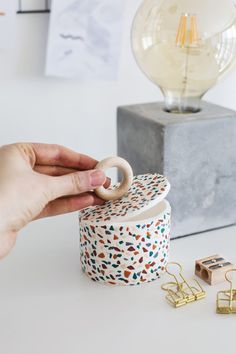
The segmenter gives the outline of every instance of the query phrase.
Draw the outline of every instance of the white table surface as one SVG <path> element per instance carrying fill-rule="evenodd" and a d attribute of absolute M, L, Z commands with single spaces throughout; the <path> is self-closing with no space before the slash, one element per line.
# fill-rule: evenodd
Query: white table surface
<path fill-rule="evenodd" d="M 226 288 L 226 283 L 212 287 L 204 284 L 208 298 L 175 310 L 167 304 L 164 298 L 164 293 L 160 288 L 161 283 L 167 280 L 167 276 L 153 283 L 136 287 L 114 287 L 95 284 L 80 272 L 77 219 L 76 214 L 62 217 L 35 222 L 21 232 L 16 247 L 9 257 L 0 262 L 0 354 L 131 354 L 152 353 L 167 354 L 172 353 L 211 354 L 236 353 L 235 339 L 236 335 L 236 315 L 216 315 L 215 310 L 216 291 Z M 236 227 L 232 227 L 173 241 L 171 245 L 171 260 L 181 262 L 185 269 L 185 277 L 192 277 L 194 268 L 194 260 L 217 253 L 236 263 Z"/>

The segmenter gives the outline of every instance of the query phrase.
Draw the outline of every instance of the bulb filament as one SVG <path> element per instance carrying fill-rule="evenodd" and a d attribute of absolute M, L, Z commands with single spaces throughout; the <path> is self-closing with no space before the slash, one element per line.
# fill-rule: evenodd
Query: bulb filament
<path fill-rule="evenodd" d="M 178 30 L 176 38 L 176 45 L 182 48 L 185 47 L 195 47 L 199 45 L 199 40 L 197 24 L 197 20 L 196 15 L 183 14 L 180 18 Z"/>

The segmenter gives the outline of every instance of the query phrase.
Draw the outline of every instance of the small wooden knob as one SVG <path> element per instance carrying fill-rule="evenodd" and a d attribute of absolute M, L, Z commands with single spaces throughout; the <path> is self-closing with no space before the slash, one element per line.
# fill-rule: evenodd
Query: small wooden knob
<path fill-rule="evenodd" d="M 123 178 L 121 183 L 119 187 L 112 190 L 108 190 L 103 187 L 103 186 L 96 189 L 95 188 L 95 193 L 101 198 L 108 201 L 109 200 L 116 200 L 122 197 L 127 193 L 130 188 L 132 184 L 133 178 L 133 172 L 131 167 L 127 161 L 122 158 L 118 157 L 109 157 L 99 162 L 95 168 L 99 169 L 104 171 L 109 168 L 116 167 L 121 170 L 123 174 Z"/>

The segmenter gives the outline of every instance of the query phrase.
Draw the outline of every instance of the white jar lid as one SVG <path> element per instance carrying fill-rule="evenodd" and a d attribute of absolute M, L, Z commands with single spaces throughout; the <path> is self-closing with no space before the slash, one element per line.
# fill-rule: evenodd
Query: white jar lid
<path fill-rule="evenodd" d="M 121 219 L 124 221 L 130 218 L 138 215 L 151 208 L 156 205 L 164 199 L 170 190 L 170 185 L 168 181 L 164 176 L 157 174 L 146 174 L 144 175 L 135 176 L 131 187 L 126 195 L 120 199 L 113 201 L 109 201 L 104 204 L 105 205 L 86 208 L 80 212 L 80 218 L 81 222 L 98 224 L 99 223 L 111 223 L 117 219 Z M 116 185 L 114 188 L 120 184 Z"/>

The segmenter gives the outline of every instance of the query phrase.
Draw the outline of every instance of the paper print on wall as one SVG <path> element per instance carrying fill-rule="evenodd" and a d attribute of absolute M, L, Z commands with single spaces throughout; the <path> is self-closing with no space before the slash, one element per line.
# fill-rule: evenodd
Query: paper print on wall
<path fill-rule="evenodd" d="M 17 9 L 16 2 L 15 0 L 0 0 L 0 49 L 6 49 L 11 48 L 14 46 L 15 40 L 15 29 L 16 9 Z"/>
<path fill-rule="evenodd" d="M 123 12 L 125 4 L 125 0 L 60 0 L 62 1 L 53 0 L 51 8 L 51 15 L 46 66 L 46 75 L 63 77 L 68 78 L 77 78 L 81 80 L 112 80 L 116 78 L 117 74 L 121 47 L 122 27 Z"/>

